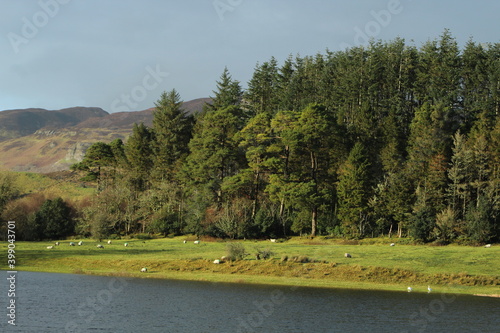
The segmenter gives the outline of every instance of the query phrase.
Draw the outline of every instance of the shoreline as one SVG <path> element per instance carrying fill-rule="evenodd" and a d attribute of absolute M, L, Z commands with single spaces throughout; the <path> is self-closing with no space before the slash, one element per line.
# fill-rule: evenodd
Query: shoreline
<path fill-rule="evenodd" d="M 274 285 L 339 289 L 375 290 L 407 292 L 407 287 L 412 287 L 413 292 L 427 293 L 427 286 L 431 287 L 433 293 L 448 293 L 495 297 L 500 296 L 500 275 L 498 269 L 500 262 L 500 247 L 490 248 L 449 246 L 443 247 L 398 244 L 389 246 L 388 240 L 380 239 L 380 244 L 346 244 L 328 239 L 318 239 L 314 240 L 295 238 L 285 242 L 275 242 L 250 240 L 237 242 L 245 246 L 247 253 L 256 253 L 263 249 L 273 253 L 270 259 L 260 260 L 250 254 L 242 260 L 228 261 L 220 259 L 227 254 L 227 245 L 231 242 L 202 240 L 198 242 L 181 237 L 145 240 L 135 239 L 112 240 L 102 248 L 97 247 L 102 243 L 84 238 L 81 246 L 70 246 L 70 240 L 60 241 L 60 246 L 53 247 L 47 242 L 16 242 L 17 270 L 24 271 L 130 277 L 247 284 Z M 350 253 L 353 258 L 345 258 L 344 253 Z M 149 272 L 140 273 L 144 266 Z M 3 251 L 7 251 L 6 245 L 2 244 Z M 0 269 L 9 270 L 4 264 Z"/>
<path fill-rule="evenodd" d="M 18 269 L 18 272 L 35 272 L 69 274 L 131 278 L 152 279 L 184 281 L 219 283 L 250 285 L 273 286 L 297 288 L 312 288 L 335 289 L 371 291 L 403 292 L 408 293 L 407 288 L 410 284 L 413 289 L 412 293 L 428 293 L 426 283 L 411 284 L 406 281 L 392 282 L 385 283 L 365 281 L 355 281 L 335 279 L 316 279 L 304 277 L 287 277 L 271 275 L 258 275 L 215 272 L 209 272 L 195 273 L 191 272 L 159 271 L 154 270 L 146 273 L 142 273 L 138 270 L 133 272 L 91 268 L 81 269 L 45 269 L 38 267 L 30 269 Z M 487 297 L 500 298 L 500 289 L 496 286 L 468 286 L 456 285 L 432 285 L 432 294 L 445 294 L 466 295 L 480 297 Z"/>

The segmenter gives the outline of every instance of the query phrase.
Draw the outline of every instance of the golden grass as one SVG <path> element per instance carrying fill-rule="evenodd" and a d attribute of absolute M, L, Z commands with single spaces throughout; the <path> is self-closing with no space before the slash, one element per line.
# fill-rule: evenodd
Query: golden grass
<path fill-rule="evenodd" d="M 70 247 L 67 240 L 53 250 L 45 249 L 49 242 L 19 242 L 16 247 L 19 270 L 25 270 L 83 274 L 111 275 L 240 283 L 254 283 L 341 288 L 399 290 L 405 291 L 409 284 L 417 291 L 427 292 L 427 285 L 431 285 L 435 291 L 452 289 L 457 293 L 480 294 L 500 294 L 500 246 L 490 248 L 458 246 L 439 247 L 407 245 L 388 246 L 382 238 L 379 245 L 342 245 L 336 240 L 318 238 L 312 242 L 306 239 L 295 238 L 281 243 L 272 243 L 268 241 L 242 241 L 248 253 L 253 254 L 257 248 L 268 248 L 275 253 L 271 260 L 257 260 L 250 254 L 245 260 L 216 264 L 212 261 L 225 255 L 226 243 L 219 240 L 203 241 L 197 245 L 193 243 L 193 237 L 177 237 L 169 239 L 137 240 L 133 239 L 112 241 L 111 246 L 104 243 L 105 249 L 97 249 L 95 241 L 85 240 L 83 246 Z M 353 258 L 349 259 L 342 257 L 345 252 L 351 253 Z M 148 273 L 139 273 L 142 267 L 148 267 Z M 2 251 L 6 253 L 6 245 L 2 245 Z M 128 247 L 123 246 L 124 242 L 130 243 Z M 281 259 L 288 255 L 287 262 Z M 182 241 L 190 239 L 186 244 Z"/>

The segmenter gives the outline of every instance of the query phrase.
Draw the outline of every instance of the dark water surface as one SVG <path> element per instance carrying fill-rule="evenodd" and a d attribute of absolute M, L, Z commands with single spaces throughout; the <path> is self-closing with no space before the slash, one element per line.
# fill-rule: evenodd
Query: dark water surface
<path fill-rule="evenodd" d="M 223 332 L 500 332 L 500 299 L 455 295 L 451 294 L 366 291 L 243 285 L 147 279 L 138 279 L 47 273 L 18 272 L 16 283 L 16 327 L 8 324 L 8 273 L 1 270 L 0 297 L 2 316 L 0 332 Z"/>

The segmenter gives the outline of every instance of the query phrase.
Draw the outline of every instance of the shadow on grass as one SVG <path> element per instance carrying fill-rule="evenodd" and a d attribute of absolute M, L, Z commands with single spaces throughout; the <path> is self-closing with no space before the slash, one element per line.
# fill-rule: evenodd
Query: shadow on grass
<path fill-rule="evenodd" d="M 79 247 L 75 248 L 61 250 L 57 249 L 37 250 L 29 249 L 31 250 L 19 250 L 17 257 L 19 264 L 22 264 L 22 260 L 35 260 L 58 259 L 69 257 L 84 256 L 93 256 L 97 257 L 104 256 L 116 256 L 117 258 L 121 256 L 135 256 L 153 254 L 166 253 L 174 251 L 170 249 L 135 249 L 131 248 L 125 249 L 113 249 L 83 248 Z"/>

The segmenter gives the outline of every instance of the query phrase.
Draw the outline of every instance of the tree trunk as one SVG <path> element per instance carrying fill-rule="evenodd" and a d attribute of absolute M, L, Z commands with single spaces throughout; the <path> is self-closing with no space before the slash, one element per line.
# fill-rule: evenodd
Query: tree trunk
<path fill-rule="evenodd" d="M 311 238 L 313 238 L 316 236 L 317 230 L 317 208 L 315 205 L 312 210 L 312 223 Z"/>

